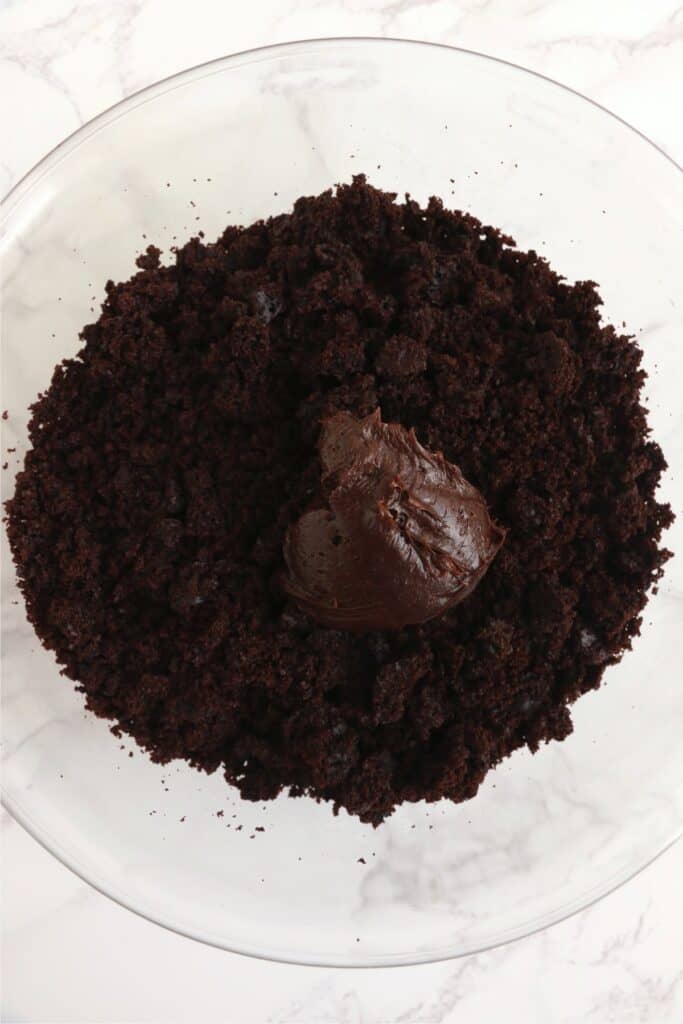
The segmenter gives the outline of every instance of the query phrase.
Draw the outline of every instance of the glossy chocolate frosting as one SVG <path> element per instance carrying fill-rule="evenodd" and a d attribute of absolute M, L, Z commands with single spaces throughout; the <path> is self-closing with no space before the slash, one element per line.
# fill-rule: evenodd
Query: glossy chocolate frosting
<path fill-rule="evenodd" d="M 378 410 L 361 421 L 342 411 L 323 422 L 319 446 L 322 475 L 320 500 L 289 527 L 283 548 L 287 571 L 283 589 L 317 622 L 332 628 L 352 631 L 393 630 L 432 619 L 465 598 L 482 578 L 505 539 L 505 531 L 491 521 L 484 498 L 443 455 L 422 448 L 414 433 L 397 424 L 384 424 Z"/>

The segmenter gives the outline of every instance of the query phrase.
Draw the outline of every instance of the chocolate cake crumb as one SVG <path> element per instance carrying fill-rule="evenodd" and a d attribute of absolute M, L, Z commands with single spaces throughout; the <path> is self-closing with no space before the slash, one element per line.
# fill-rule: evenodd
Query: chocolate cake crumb
<path fill-rule="evenodd" d="M 29 617 L 43 643 L 84 694 L 89 710 L 113 721 L 161 763 L 179 757 L 210 773 L 219 767 L 249 801 L 309 793 L 376 825 L 403 801 L 471 798 L 490 769 L 517 748 L 565 738 L 572 730 L 569 706 L 630 648 L 649 591 L 669 554 L 658 542 L 673 513 L 654 496 L 666 461 L 649 432 L 640 393 L 645 378 L 637 342 L 600 321 L 600 298 L 591 280 L 568 284 L 537 253 L 517 251 L 511 237 L 431 198 L 427 206 L 373 189 L 360 174 L 350 184 L 295 203 L 292 213 L 225 230 L 214 244 L 193 238 L 163 267 L 158 248 L 148 247 L 130 281 L 108 285 L 100 318 L 82 329 L 82 351 L 56 368 L 51 385 L 32 407 L 29 451 L 7 510 L 8 532 Z M 436 619 L 398 630 L 351 633 L 318 626 L 282 591 L 283 539 L 321 480 L 317 445 L 321 420 L 343 410 L 361 419 L 379 409 L 384 421 L 415 429 L 421 444 L 455 464 L 482 495 L 508 537 L 487 574 L 468 598 Z"/>

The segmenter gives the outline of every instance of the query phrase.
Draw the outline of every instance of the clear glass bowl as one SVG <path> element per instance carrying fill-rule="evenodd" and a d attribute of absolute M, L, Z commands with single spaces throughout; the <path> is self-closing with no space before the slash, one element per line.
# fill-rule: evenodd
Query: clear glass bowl
<path fill-rule="evenodd" d="M 27 406 L 49 382 L 54 363 L 78 350 L 78 330 L 93 317 L 107 278 L 126 279 L 147 239 L 167 248 L 202 228 L 210 239 L 225 226 L 287 210 L 299 194 L 314 194 L 363 170 L 374 184 L 423 200 L 435 193 L 542 252 L 569 280 L 590 278 L 600 282 L 605 318 L 639 333 L 645 352 L 651 425 L 671 464 L 662 491 L 680 515 L 666 542 L 680 553 L 683 525 L 682 303 L 683 178 L 678 168 L 638 133 L 601 108 L 544 78 L 470 52 L 410 42 L 344 39 L 295 43 L 233 56 L 178 75 L 125 101 L 81 129 L 40 163 L 7 198 L 4 211 L 3 268 L 4 423 L 11 469 L 1 474 L 6 494 L 26 446 Z M 225 948 L 269 958 L 317 964 L 387 965 L 436 960 L 495 945 L 549 925 L 598 898 L 631 876 L 676 839 L 683 819 L 682 664 L 683 557 L 675 558 L 645 613 L 643 634 L 600 691 L 584 697 L 574 708 L 575 734 L 532 755 L 520 751 L 490 775 L 477 798 L 463 805 L 405 806 L 376 831 L 311 800 L 282 798 L 267 806 L 242 803 L 219 775 L 206 777 L 181 764 L 160 767 L 112 736 L 106 723 L 84 713 L 82 701 L 27 625 L 5 543 L 3 551 L 3 778 L 6 807 L 36 838 L 83 878 L 122 904 L 176 931 Z"/>

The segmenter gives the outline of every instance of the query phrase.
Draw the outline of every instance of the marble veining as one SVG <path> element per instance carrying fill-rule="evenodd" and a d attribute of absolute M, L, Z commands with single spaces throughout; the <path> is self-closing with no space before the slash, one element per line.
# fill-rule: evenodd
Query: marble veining
<path fill-rule="evenodd" d="M 679 881 L 683 860 L 681 843 L 616 893 L 555 927 L 515 943 L 449 963 L 397 970 L 360 971 L 298 968 L 229 955 L 162 930 L 107 900 L 67 871 L 3 812 L 1 820 L 4 876 L 2 1018 L 9 1021 L 243 1021 L 248 1024 L 479 1024 L 504 1017 L 513 1024 L 630 1024 L 679 1024 L 683 1017 L 683 896 Z M 531 68 L 576 88 L 634 124 L 679 162 L 683 160 L 680 112 L 683 107 L 683 6 L 671 0 L 596 4 L 590 0 L 566 4 L 543 0 L 261 0 L 240 7 L 197 0 L 189 7 L 174 0 L 0 0 L 0 94 L 4 98 L 5 143 L 0 154 L 0 193 L 6 192 L 44 153 L 94 115 L 134 91 L 183 68 L 241 49 L 297 38 L 337 35 L 380 35 L 422 38 L 478 50 Z M 387 888 L 397 887 L 416 908 L 429 904 L 435 894 L 423 886 L 414 859 L 393 859 L 391 827 L 374 844 L 377 856 L 359 888 L 358 916 L 380 910 Z M 595 814 L 595 806 L 576 797 L 570 779 L 558 794 L 570 828 Z M 610 821 L 593 822 L 601 842 L 585 856 L 598 857 L 612 839 Z M 476 841 L 471 858 L 461 849 L 458 872 L 482 870 Z M 301 134 L 308 138 L 306 105 L 300 104 L 297 113 Z M 538 821 L 547 812 L 539 792 Z M 652 321 L 644 330 L 655 335 L 660 325 Z"/>

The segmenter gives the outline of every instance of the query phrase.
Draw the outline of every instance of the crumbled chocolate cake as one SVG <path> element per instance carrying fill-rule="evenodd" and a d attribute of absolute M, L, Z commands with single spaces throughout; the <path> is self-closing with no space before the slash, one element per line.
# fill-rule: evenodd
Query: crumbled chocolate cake
<path fill-rule="evenodd" d="M 630 647 L 651 585 L 669 554 L 658 543 L 672 512 L 654 497 L 665 459 L 649 433 L 640 395 L 644 379 L 638 344 L 601 323 L 594 282 L 565 283 L 536 252 L 519 252 L 510 237 L 432 198 L 426 208 L 372 188 L 360 174 L 350 185 L 296 202 L 292 213 L 226 231 L 212 245 L 194 237 L 164 267 L 151 246 L 128 283 L 109 284 L 100 319 L 84 328 L 82 352 L 57 367 L 50 387 L 33 406 L 29 451 L 7 511 L 8 531 L 29 615 L 41 640 L 85 694 L 88 707 L 134 737 L 158 761 L 181 757 L 208 772 L 220 768 L 246 799 L 270 799 L 283 789 L 328 800 L 375 825 L 403 801 L 472 798 L 489 769 L 517 747 L 565 738 L 572 729 L 569 704 L 600 683 L 604 670 Z M 421 445 L 452 463 L 481 495 L 506 537 L 488 571 L 464 600 L 428 621 L 389 630 L 348 631 L 321 626 L 283 589 L 285 536 L 313 502 L 322 478 L 318 447 L 322 421 L 342 411 L 362 419 L 380 411 L 383 422 L 414 430 Z"/>

